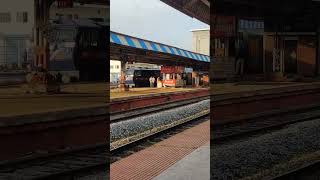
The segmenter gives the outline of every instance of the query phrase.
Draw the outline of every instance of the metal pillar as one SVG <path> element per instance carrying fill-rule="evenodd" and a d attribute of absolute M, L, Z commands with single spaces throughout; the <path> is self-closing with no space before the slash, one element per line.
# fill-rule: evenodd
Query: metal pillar
<path fill-rule="evenodd" d="M 276 35 L 274 37 L 274 42 L 273 57 L 273 72 L 281 72 L 281 60 L 280 51 L 281 51 L 279 47 L 279 38 L 277 32 Z"/>
<path fill-rule="evenodd" d="M 120 80 L 119 83 L 120 81 L 119 87 L 120 91 L 129 91 L 129 89 L 130 88 L 126 87 L 125 82 L 126 78 L 125 75 L 126 65 L 128 61 L 128 57 L 124 56 L 122 56 L 121 58 L 120 56 L 121 68 L 120 76 Z"/>
<path fill-rule="evenodd" d="M 35 66 L 42 66 L 42 68 L 46 69 L 48 68 L 49 60 L 49 44 L 45 35 L 44 36 L 46 26 L 48 22 L 49 16 L 50 7 L 55 0 L 35 0 L 35 17 L 34 38 L 34 51 L 35 55 L 34 56 L 35 62 Z"/>
<path fill-rule="evenodd" d="M 192 86 L 194 87 L 198 87 L 199 85 L 199 79 L 198 72 L 197 71 L 193 71 L 192 74 Z"/>
<path fill-rule="evenodd" d="M 283 45 L 281 35 L 278 34 L 280 28 L 280 24 L 283 22 L 281 21 L 277 22 L 276 23 L 276 31 L 274 36 L 274 40 L 273 57 L 273 70 L 274 80 L 281 80 L 283 77 L 284 68 L 283 59 Z"/>

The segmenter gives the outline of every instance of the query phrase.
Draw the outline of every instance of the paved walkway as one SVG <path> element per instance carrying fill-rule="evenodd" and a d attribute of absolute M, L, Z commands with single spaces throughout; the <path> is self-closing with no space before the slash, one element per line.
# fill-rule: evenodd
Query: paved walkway
<path fill-rule="evenodd" d="M 152 180 L 209 180 L 210 178 L 210 143 L 209 143 L 205 145 L 195 150 L 195 151 L 188 155 L 184 158 L 176 163 L 156 177 Z"/>
<path fill-rule="evenodd" d="M 156 177 L 164 171 L 165 171 L 173 165 L 210 141 L 210 121 L 208 120 L 196 126 L 186 130 L 171 137 L 142 150 L 127 157 L 111 164 L 110 169 L 110 180 L 131 180 L 135 179 L 144 180 L 150 180 Z M 203 151 L 201 156 L 205 155 Z M 180 173 L 184 173 L 182 170 Z"/>

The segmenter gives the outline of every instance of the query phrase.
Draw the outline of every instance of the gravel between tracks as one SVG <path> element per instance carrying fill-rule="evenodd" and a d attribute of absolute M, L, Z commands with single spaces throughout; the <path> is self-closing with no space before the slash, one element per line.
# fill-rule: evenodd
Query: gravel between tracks
<path fill-rule="evenodd" d="M 129 120 L 110 124 L 110 138 L 111 142 L 131 136 L 151 129 L 166 125 L 179 120 L 193 115 L 203 111 L 209 109 L 210 105 L 210 100 L 205 100 L 192 104 L 160 112 L 154 113 L 140 117 L 133 118 Z"/>
<path fill-rule="evenodd" d="M 320 149 L 320 119 L 315 119 L 315 120 L 294 124 L 280 130 L 266 134 L 245 139 L 234 143 L 217 146 L 211 146 L 211 179 L 240 179 L 260 173 L 263 173 L 264 170 L 269 169 L 276 165 L 287 161 L 300 155 L 314 152 Z M 277 174 L 282 172 L 269 172 Z"/>

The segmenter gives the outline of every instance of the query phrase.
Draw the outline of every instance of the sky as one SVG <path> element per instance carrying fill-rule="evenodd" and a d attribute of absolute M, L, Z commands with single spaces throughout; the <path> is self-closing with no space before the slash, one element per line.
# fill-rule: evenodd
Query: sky
<path fill-rule="evenodd" d="M 203 23 L 196 19 L 192 18 L 169 6 L 159 0 L 110 0 L 110 29 L 113 31 L 149 40 L 166 44 L 188 50 L 192 51 L 192 34 L 190 30 L 195 29 L 209 28 L 209 25 Z"/>

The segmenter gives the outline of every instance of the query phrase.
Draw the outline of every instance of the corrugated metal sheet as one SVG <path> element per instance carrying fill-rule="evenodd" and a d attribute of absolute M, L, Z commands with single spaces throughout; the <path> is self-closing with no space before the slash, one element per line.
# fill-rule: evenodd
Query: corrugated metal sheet
<path fill-rule="evenodd" d="M 174 55 L 180 56 L 194 60 L 199 61 L 206 62 L 210 62 L 210 58 L 209 56 L 185 50 L 171 46 L 142 39 L 122 34 L 115 32 L 110 32 L 110 42 L 113 43 L 117 44 L 131 47 L 136 48 L 153 51 L 162 53 L 166 53 Z"/>

